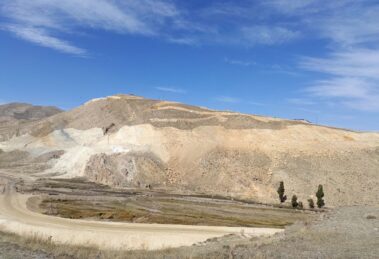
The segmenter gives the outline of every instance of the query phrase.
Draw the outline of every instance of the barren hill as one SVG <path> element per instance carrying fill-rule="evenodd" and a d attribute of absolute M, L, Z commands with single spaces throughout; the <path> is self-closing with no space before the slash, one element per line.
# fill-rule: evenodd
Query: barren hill
<path fill-rule="evenodd" d="M 221 112 L 177 103 L 146 99 L 128 95 L 117 95 L 93 100 L 71 111 L 59 113 L 49 117 L 17 125 L 17 132 L 12 139 L 0 143 L 0 148 L 6 153 L 18 151 L 27 152 L 33 159 L 58 151 L 64 154 L 47 162 L 50 168 L 42 172 L 41 176 L 58 177 L 86 177 L 90 180 L 118 187 L 147 187 L 167 189 L 183 192 L 193 192 L 251 199 L 262 202 L 276 202 L 277 198 L 276 190 L 279 181 L 284 181 L 288 196 L 296 194 L 303 202 L 314 194 L 318 184 L 324 184 L 327 205 L 376 204 L 379 198 L 379 133 L 363 133 L 309 124 L 303 121 L 287 120 L 228 112 Z M 9 130 L 6 136 L 0 131 L 0 139 L 9 139 Z"/>
<path fill-rule="evenodd" d="M 0 141 L 3 140 L 9 139 L 11 136 L 19 134 L 19 129 L 24 127 L 24 125 L 30 122 L 39 120 L 56 114 L 62 112 L 61 110 L 55 107 L 34 106 L 29 104 L 21 103 L 11 103 L 4 105 L 0 105 Z"/>

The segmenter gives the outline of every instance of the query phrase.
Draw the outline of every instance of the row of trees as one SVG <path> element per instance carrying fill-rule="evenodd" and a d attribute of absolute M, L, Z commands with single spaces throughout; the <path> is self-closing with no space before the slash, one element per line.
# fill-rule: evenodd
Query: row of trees
<path fill-rule="evenodd" d="M 323 197 L 324 197 L 323 186 L 319 185 L 316 193 L 317 201 L 317 208 L 321 208 L 325 206 L 325 203 Z M 283 203 L 287 200 L 287 196 L 285 194 L 284 182 L 282 180 L 277 190 L 279 197 L 280 202 Z M 293 208 L 297 208 L 302 209 L 304 204 L 300 201 L 298 201 L 297 195 L 293 195 L 291 200 L 291 204 Z M 309 208 L 315 208 L 315 204 L 313 200 L 314 199 L 309 198 L 308 201 Z"/>

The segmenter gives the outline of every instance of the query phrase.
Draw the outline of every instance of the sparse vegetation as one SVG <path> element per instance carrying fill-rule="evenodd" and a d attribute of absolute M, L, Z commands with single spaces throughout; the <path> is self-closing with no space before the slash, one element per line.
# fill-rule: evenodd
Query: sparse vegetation
<path fill-rule="evenodd" d="M 317 200 L 317 204 L 318 208 L 321 208 L 326 205 L 325 204 L 323 197 L 324 197 L 323 186 L 321 185 L 318 186 L 318 191 L 316 193 Z"/>
<path fill-rule="evenodd" d="M 300 200 L 300 202 L 298 202 L 298 204 L 297 208 L 299 209 L 303 209 L 303 204 Z"/>
<path fill-rule="evenodd" d="M 297 208 L 299 204 L 298 204 L 297 200 L 297 196 L 295 195 L 293 195 L 291 201 L 292 206 L 293 208 Z"/>
<path fill-rule="evenodd" d="M 309 201 L 308 202 L 309 208 L 313 209 L 314 208 L 315 208 L 314 200 L 311 198 L 307 200 Z"/>
<path fill-rule="evenodd" d="M 285 193 L 284 183 L 285 182 L 281 181 L 279 186 L 277 190 L 277 192 L 279 195 L 280 202 L 283 203 L 287 200 L 287 196 L 283 193 Z"/>

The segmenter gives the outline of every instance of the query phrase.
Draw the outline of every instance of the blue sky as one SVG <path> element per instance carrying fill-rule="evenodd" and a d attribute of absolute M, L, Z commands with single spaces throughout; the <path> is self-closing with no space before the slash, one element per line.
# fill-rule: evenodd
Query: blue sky
<path fill-rule="evenodd" d="M 92 98 L 120 93 L 132 93 L 146 97 L 173 100 L 218 109 L 288 118 L 304 118 L 316 123 L 361 130 L 379 130 L 379 2 L 372 0 L 345 0 L 333 1 L 311 0 L 215 1 L 192 0 L 186 1 L 168 0 L 0 0 L 0 103 L 19 101 L 45 105 L 55 105 L 65 109 L 73 108 Z"/>

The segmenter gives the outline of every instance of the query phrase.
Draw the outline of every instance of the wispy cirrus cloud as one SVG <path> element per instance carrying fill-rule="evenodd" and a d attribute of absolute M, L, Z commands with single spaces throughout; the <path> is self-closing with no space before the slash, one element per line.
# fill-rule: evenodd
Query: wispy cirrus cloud
<path fill-rule="evenodd" d="M 346 50 L 342 51 L 333 52 L 332 54 L 325 58 L 303 57 L 300 62 L 301 67 L 308 70 L 330 74 L 335 76 L 352 77 L 361 77 L 375 79 L 379 79 L 379 49 L 369 49 L 351 48 Z"/>
<path fill-rule="evenodd" d="M 309 58 L 301 60 L 301 69 L 315 71 L 335 76 L 331 66 L 327 66 L 329 70 L 322 69 L 318 63 L 339 61 L 343 58 L 337 55 L 361 55 L 367 58 L 364 52 L 370 50 L 367 44 L 375 45 L 379 40 L 379 6 L 377 1 L 365 0 L 351 0 L 331 1 L 320 4 L 318 0 L 300 0 L 234 1 L 229 0 L 212 2 L 202 5 L 182 4 L 176 0 L 114 0 L 110 1 L 104 0 L 1 0 L 0 5 L 0 15 L 5 18 L 0 26 L 19 38 L 44 47 L 79 56 L 87 56 L 90 52 L 83 46 L 78 46 L 73 37 L 69 41 L 67 36 L 76 36 L 82 32 L 90 33 L 96 30 L 103 30 L 115 33 L 159 38 L 171 43 L 187 45 L 232 45 L 242 47 L 254 47 L 258 45 L 266 45 L 271 46 L 285 44 L 304 39 L 325 39 L 331 43 L 332 56 L 325 59 Z M 287 68 L 261 67 L 261 70 L 295 75 L 296 71 Z M 357 65 L 349 70 L 355 71 L 347 77 L 356 77 L 355 73 L 371 73 L 377 66 L 369 66 L 365 71 Z M 243 66 L 255 65 L 249 61 L 228 59 L 227 63 Z M 338 69 L 349 69 L 337 63 Z M 361 52 L 357 51 L 358 46 Z"/>
<path fill-rule="evenodd" d="M 322 38 L 330 40 L 339 45 L 339 47 L 350 46 L 354 44 L 364 44 L 370 42 L 377 42 L 379 39 L 379 28 L 377 25 L 379 21 L 378 13 L 379 9 L 378 2 L 373 0 L 346 0 L 323 2 L 322 4 L 316 0 L 269 0 L 264 3 L 265 6 L 273 8 L 273 10 L 283 16 L 297 19 L 297 23 L 301 25 L 303 31 L 308 31 L 309 37 L 316 38 Z"/>
<path fill-rule="evenodd" d="M 74 33 L 83 29 L 103 30 L 112 31 L 116 33 L 124 33 L 154 36 L 157 32 L 157 27 L 164 26 L 168 19 L 178 15 L 178 11 L 174 5 L 167 1 L 161 0 L 121 1 L 121 0 L 110 1 L 102 0 L 83 0 L 79 1 L 73 0 L 36 0 L 32 1 L 26 0 L 3 0 L 0 4 L 0 13 L 8 19 L 1 27 L 13 33 L 17 36 L 23 39 L 42 46 L 52 48 L 64 52 L 77 55 L 82 55 L 86 51 L 82 48 L 78 47 L 74 44 L 62 39 L 66 33 Z"/>
<path fill-rule="evenodd" d="M 324 15 L 317 16 L 312 19 L 312 27 L 320 37 L 332 40 L 336 44 L 340 47 L 363 46 L 369 43 L 374 43 L 379 41 L 379 28 L 377 25 L 379 22 L 378 14 L 379 10 L 378 2 L 376 5 L 372 4 L 366 4 L 371 2 L 369 1 L 358 1 L 340 8 L 334 9 L 328 16 Z"/>
<path fill-rule="evenodd" d="M 315 97 L 332 99 L 342 104 L 358 110 L 371 111 L 379 111 L 379 76 L 377 71 L 379 71 L 379 50 L 367 49 L 352 49 L 341 52 L 337 52 L 325 58 L 304 58 L 300 64 L 304 69 L 325 74 L 330 78 L 316 81 L 310 86 L 304 90 L 309 94 Z"/>
<path fill-rule="evenodd" d="M 210 4 L 203 7 L 188 8 L 174 0 L 124 0 L 79 0 L 1 0 L 0 5 L 0 15 L 6 19 L 1 26 L 20 38 L 42 46 L 52 48 L 64 52 L 76 55 L 82 55 L 86 48 L 77 46 L 75 42 L 70 42 L 66 39 L 69 34 L 75 35 L 84 31 L 90 33 L 94 30 L 103 30 L 121 34 L 137 35 L 160 38 L 172 43 L 190 45 L 217 44 L 251 46 L 262 44 L 267 45 L 282 44 L 297 39 L 300 33 L 292 28 L 267 21 L 254 18 L 259 12 L 259 5 L 250 2 L 228 3 Z M 226 18 L 232 15 L 238 19 L 232 23 Z M 213 20 L 214 15 L 221 16 Z M 250 15 L 256 8 L 255 15 Z"/>
<path fill-rule="evenodd" d="M 379 2 L 368 0 L 355 1 L 349 0 L 333 1 L 320 5 L 318 1 L 311 0 L 305 1 L 273 0 L 266 3 L 272 6 L 277 12 L 289 17 L 295 17 L 312 36 L 308 37 L 329 40 L 329 54 L 323 57 L 302 57 L 299 62 L 299 68 L 308 71 L 314 72 L 323 79 L 314 80 L 305 90 L 306 95 L 298 99 L 311 99 L 315 102 L 322 101 L 334 101 L 337 105 L 347 107 L 357 110 L 379 112 L 379 56 L 379 50 L 376 46 L 379 41 L 379 15 Z"/>
<path fill-rule="evenodd" d="M 331 99 L 338 103 L 358 110 L 367 111 L 375 111 L 379 112 L 379 90 L 378 83 L 370 80 L 361 78 L 353 77 L 341 77 L 339 78 L 334 78 L 326 80 L 321 80 L 314 82 L 312 86 L 306 88 L 306 92 L 315 97 L 326 99 Z"/>
<path fill-rule="evenodd" d="M 10 25 L 6 27 L 6 31 L 7 30 L 14 33 L 17 37 L 45 47 L 51 48 L 59 51 L 76 55 L 80 56 L 84 56 L 86 54 L 86 50 L 75 46 L 68 42 L 52 36 L 47 32 L 43 29 L 38 28 L 21 26 L 17 25 Z"/>
<path fill-rule="evenodd" d="M 359 78 L 351 77 L 344 77 L 340 78 L 335 78 L 327 80 L 320 80 L 315 82 L 314 85 L 307 88 L 306 91 L 316 96 L 323 97 L 349 98 L 366 98 L 373 89 L 373 85 L 370 84 L 365 80 Z"/>
<path fill-rule="evenodd" d="M 185 90 L 180 88 L 164 87 L 155 87 L 155 89 L 160 91 L 173 93 L 180 94 L 185 94 L 188 92 Z"/>

